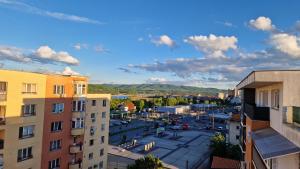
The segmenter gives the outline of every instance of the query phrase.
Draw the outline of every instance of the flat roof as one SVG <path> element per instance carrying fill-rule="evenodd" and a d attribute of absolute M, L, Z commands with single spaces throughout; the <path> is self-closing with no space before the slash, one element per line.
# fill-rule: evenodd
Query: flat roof
<path fill-rule="evenodd" d="M 268 159 L 291 154 L 300 153 L 300 148 L 272 128 L 268 128 L 264 129 L 253 132 L 252 136 L 254 141 L 255 146 L 263 159 Z"/>
<path fill-rule="evenodd" d="M 226 158 L 215 156 L 213 156 L 213 158 L 211 168 L 214 169 L 240 169 L 240 161 Z"/>

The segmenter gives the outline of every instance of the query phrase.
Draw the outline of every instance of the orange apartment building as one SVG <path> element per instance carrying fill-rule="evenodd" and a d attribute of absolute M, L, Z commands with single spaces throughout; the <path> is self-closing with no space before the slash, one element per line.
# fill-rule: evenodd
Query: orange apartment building
<path fill-rule="evenodd" d="M 90 124 L 88 115 L 96 113 L 109 114 L 110 95 L 106 94 L 104 95 L 98 94 L 93 96 L 92 103 L 95 100 L 100 100 L 98 107 L 86 103 L 90 96 L 87 92 L 87 77 L 66 75 L 46 74 L 18 71 L 4 70 L 0 70 L 0 169 L 30 169 L 79 169 L 86 168 L 82 164 L 88 164 L 99 169 L 106 169 L 109 116 L 97 116 L 99 124 L 93 124 L 93 126 L 101 126 L 106 130 L 99 130 L 99 134 L 92 136 L 96 141 L 103 140 L 100 145 L 91 146 L 91 145 L 84 146 L 90 139 L 90 130 L 86 129 Z M 90 150 L 103 153 L 95 153 L 95 158 L 91 159 L 87 158 L 84 154 L 90 152 Z M 105 105 L 100 102 L 105 102 Z"/>
<path fill-rule="evenodd" d="M 237 85 L 237 89 L 241 91 L 242 106 L 241 131 L 241 138 L 240 143 L 244 156 L 244 160 L 242 163 L 242 168 L 249 169 L 300 169 L 300 85 L 300 71 L 286 70 L 274 70 L 272 71 L 255 71 L 251 73 L 246 77 Z"/>

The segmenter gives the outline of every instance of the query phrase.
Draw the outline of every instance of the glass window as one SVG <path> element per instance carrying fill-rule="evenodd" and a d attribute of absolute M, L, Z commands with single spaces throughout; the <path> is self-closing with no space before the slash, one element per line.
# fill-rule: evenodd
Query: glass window
<path fill-rule="evenodd" d="M 22 115 L 25 116 L 32 116 L 36 114 L 36 105 L 34 104 L 25 104 L 27 105 L 22 105 L 21 112 L 22 110 Z"/>
<path fill-rule="evenodd" d="M 103 156 L 104 154 L 104 149 L 102 149 L 104 148 L 100 149 L 100 156 Z"/>
<path fill-rule="evenodd" d="M 92 106 L 96 106 L 96 100 L 92 100 Z"/>
<path fill-rule="evenodd" d="M 279 90 L 275 89 L 277 90 L 272 90 L 271 95 L 272 101 L 271 99 L 272 103 L 272 108 L 279 109 Z"/>
<path fill-rule="evenodd" d="M 60 113 L 64 111 L 64 103 L 56 103 L 52 105 L 52 112 L 55 113 Z"/>
<path fill-rule="evenodd" d="M 61 149 L 61 140 L 54 140 L 50 142 L 50 151 L 52 151 L 56 150 Z"/>
<path fill-rule="evenodd" d="M 48 164 L 48 169 L 56 169 L 60 167 L 60 160 L 58 157 L 57 159 L 49 161 Z"/>
<path fill-rule="evenodd" d="M 102 118 L 106 118 L 106 112 L 102 112 Z"/>
<path fill-rule="evenodd" d="M 36 93 L 37 91 L 37 85 L 32 83 L 23 83 L 22 86 L 22 92 L 25 93 Z"/>
<path fill-rule="evenodd" d="M 31 126 L 27 126 L 19 127 L 19 138 L 29 138 L 34 136 L 34 125 L 29 125 Z"/>
<path fill-rule="evenodd" d="M 60 121 L 56 122 L 52 122 L 51 125 L 51 131 L 53 132 L 57 131 L 61 131 L 62 129 L 62 122 Z"/>
<path fill-rule="evenodd" d="M 105 107 L 106 107 L 106 100 L 103 100 L 103 102 L 102 106 Z"/>
<path fill-rule="evenodd" d="M 32 158 L 32 147 L 28 147 L 28 148 L 19 149 L 18 151 L 18 155 L 17 160 L 18 162 L 26 160 Z"/>
<path fill-rule="evenodd" d="M 76 118 L 72 120 L 72 128 L 83 128 L 84 124 L 84 119 L 82 118 Z"/>

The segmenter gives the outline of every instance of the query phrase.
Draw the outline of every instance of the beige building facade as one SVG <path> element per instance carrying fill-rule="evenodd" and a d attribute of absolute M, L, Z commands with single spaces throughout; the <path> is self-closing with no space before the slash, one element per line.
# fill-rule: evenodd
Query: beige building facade
<path fill-rule="evenodd" d="M 245 168 L 262 168 L 283 169 L 287 168 L 292 169 L 300 169 L 300 84 L 300 71 L 282 71 L 256 71 L 251 73 L 236 86 L 242 91 L 242 95 L 244 116 L 242 132 L 243 138 L 242 144 L 246 144 L 245 155 Z"/>

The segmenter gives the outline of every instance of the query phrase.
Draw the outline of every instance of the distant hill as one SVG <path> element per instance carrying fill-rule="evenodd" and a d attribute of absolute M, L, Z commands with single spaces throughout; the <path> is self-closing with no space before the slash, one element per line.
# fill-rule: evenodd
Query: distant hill
<path fill-rule="evenodd" d="M 122 94 L 148 94 L 165 95 L 169 94 L 180 95 L 187 95 L 185 94 L 196 95 L 200 94 L 203 95 L 214 96 L 218 93 L 220 92 L 224 92 L 225 91 L 220 89 L 214 88 L 204 88 L 200 87 L 184 86 L 179 86 L 167 84 L 129 84 L 131 85 L 125 84 L 89 84 L 89 88 L 88 89 L 90 93 L 101 93 Z"/>

